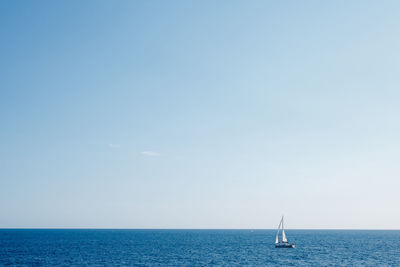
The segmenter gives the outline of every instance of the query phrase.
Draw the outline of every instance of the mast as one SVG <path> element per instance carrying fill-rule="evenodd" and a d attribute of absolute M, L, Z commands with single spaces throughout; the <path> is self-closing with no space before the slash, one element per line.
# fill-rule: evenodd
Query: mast
<path fill-rule="evenodd" d="M 280 222 L 281 223 L 279 223 L 277 232 L 276 237 L 275 243 L 278 244 L 279 242 L 279 235 L 280 229 L 282 222 L 282 218 Z"/>

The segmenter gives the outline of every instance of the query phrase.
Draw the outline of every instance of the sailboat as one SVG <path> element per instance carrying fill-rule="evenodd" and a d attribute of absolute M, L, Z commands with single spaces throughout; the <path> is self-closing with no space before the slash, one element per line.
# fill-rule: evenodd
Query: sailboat
<path fill-rule="evenodd" d="M 294 243 L 289 243 L 287 240 L 286 235 L 284 230 L 283 215 L 279 224 L 276 236 L 275 245 L 276 248 L 293 248 L 295 247 Z M 281 228 L 282 230 L 282 240 L 280 243 L 279 239 L 279 235 Z"/>

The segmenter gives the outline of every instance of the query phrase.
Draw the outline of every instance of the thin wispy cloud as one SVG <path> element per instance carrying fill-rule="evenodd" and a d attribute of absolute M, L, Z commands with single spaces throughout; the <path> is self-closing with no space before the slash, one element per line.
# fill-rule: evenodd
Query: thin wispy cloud
<path fill-rule="evenodd" d="M 108 144 L 109 148 L 120 148 L 120 144 Z"/>
<path fill-rule="evenodd" d="M 142 154 L 142 155 L 147 157 L 151 157 L 160 156 L 162 155 L 158 152 L 150 151 L 144 151 L 140 153 Z"/>

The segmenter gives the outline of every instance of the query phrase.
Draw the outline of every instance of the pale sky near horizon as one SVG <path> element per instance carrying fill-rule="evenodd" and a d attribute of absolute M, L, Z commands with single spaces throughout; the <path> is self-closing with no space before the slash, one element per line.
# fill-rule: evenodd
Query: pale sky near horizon
<path fill-rule="evenodd" d="M 191 228 L 276 228 L 283 213 L 288 228 L 400 229 L 400 216 L 397 206 L 400 201 L 400 119 L 400 1 L 9 1 L 0 1 L 0 227 Z"/>

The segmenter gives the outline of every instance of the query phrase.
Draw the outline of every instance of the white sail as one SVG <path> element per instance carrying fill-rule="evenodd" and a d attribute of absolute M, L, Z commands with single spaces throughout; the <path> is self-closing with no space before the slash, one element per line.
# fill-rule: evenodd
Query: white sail
<path fill-rule="evenodd" d="M 287 240 L 284 229 L 283 216 L 282 217 L 281 221 L 282 223 L 282 241 L 283 243 L 287 243 Z"/>
<path fill-rule="evenodd" d="M 284 231 L 282 228 L 282 241 L 283 243 L 287 243 L 288 242 Z"/>

